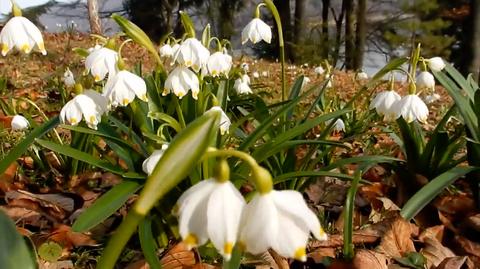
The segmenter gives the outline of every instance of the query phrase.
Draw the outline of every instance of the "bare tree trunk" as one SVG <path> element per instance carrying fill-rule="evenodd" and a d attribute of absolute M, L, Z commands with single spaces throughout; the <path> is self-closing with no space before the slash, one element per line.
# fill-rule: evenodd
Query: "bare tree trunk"
<path fill-rule="evenodd" d="M 342 5 L 341 12 L 338 17 L 336 16 L 335 11 L 332 7 L 331 10 L 335 20 L 336 27 L 335 46 L 334 45 L 333 59 L 331 64 L 335 67 L 338 61 L 339 57 L 339 52 L 341 44 L 341 37 L 343 21 L 345 14 L 345 10 L 344 5 Z"/>
<path fill-rule="evenodd" d="M 473 23 L 471 31 L 472 31 L 471 36 L 471 42 L 470 42 L 472 58 L 470 63 L 469 70 L 477 80 L 480 79 L 479 75 L 480 73 L 480 0 L 472 0 L 472 10 L 471 16 L 472 16 L 471 20 Z"/>
<path fill-rule="evenodd" d="M 304 24 L 305 6 L 307 1 L 305 0 L 297 0 L 295 1 L 294 32 L 295 37 L 294 35 L 296 45 L 302 44 L 303 38 L 305 25 Z"/>
<path fill-rule="evenodd" d="M 345 12 L 345 66 L 347 70 L 351 70 L 353 67 L 353 57 L 355 53 L 355 44 L 353 24 L 354 18 L 353 13 L 354 9 L 354 5 L 353 0 L 343 0 L 343 5 Z"/>
<path fill-rule="evenodd" d="M 99 14 L 98 1 L 96 0 L 88 0 L 87 3 L 88 7 L 88 11 L 90 27 L 91 33 L 96 34 L 102 34 L 101 22 L 100 21 Z"/>
<path fill-rule="evenodd" d="M 230 40 L 235 31 L 234 26 L 234 15 L 235 11 L 234 9 L 235 5 L 235 1 L 231 0 L 222 0 L 220 6 L 220 15 L 219 17 L 220 25 L 219 37 L 223 39 L 227 39 Z"/>
<path fill-rule="evenodd" d="M 366 36 L 366 18 L 365 20 L 366 12 L 366 0 L 358 0 L 357 14 L 356 18 L 357 22 L 356 29 L 356 48 L 353 61 L 353 69 L 358 70 L 362 69 L 365 50 Z"/>
<path fill-rule="evenodd" d="M 321 50 L 323 59 L 328 59 L 329 47 L 329 26 L 328 24 L 329 16 L 330 0 L 322 0 L 322 29 L 321 44 L 322 48 Z"/>

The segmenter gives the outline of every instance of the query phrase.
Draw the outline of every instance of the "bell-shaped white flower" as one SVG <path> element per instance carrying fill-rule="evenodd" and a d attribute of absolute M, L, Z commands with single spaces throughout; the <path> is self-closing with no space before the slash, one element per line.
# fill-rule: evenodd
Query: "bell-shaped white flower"
<path fill-rule="evenodd" d="M 229 129 L 231 124 L 231 122 L 227 115 L 222 109 L 220 106 L 214 106 L 208 111 L 220 111 L 221 113 L 221 117 L 219 125 L 221 135 L 224 135 L 225 133 L 229 133 Z"/>
<path fill-rule="evenodd" d="M 163 144 L 161 148 L 162 149 L 156 150 L 146 159 L 144 161 L 142 164 L 142 170 L 148 175 L 150 175 L 153 171 L 159 161 L 168 147 L 170 145 L 168 144 Z"/>
<path fill-rule="evenodd" d="M 441 57 L 432 57 L 434 58 L 427 59 L 427 63 L 430 69 L 431 70 L 435 72 L 439 72 L 443 70 L 445 67 L 446 66 L 445 63 Z"/>
<path fill-rule="evenodd" d="M 191 89 L 193 98 L 197 99 L 199 91 L 199 81 L 197 75 L 188 68 L 183 66 L 178 66 L 170 73 L 165 82 L 165 88 L 162 94 L 164 96 L 171 92 L 172 92 L 181 99 L 187 94 Z"/>
<path fill-rule="evenodd" d="M 431 104 L 441 99 L 441 96 L 439 94 L 435 93 L 428 95 L 423 98 L 426 104 Z"/>
<path fill-rule="evenodd" d="M 144 101 L 147 101 L 147 90 L 145 81 L 140 77 L 126 70 L 122 70 L 117 73 L 111 78 L 109 78 L 105 86 L 103 91 L 103 95 L 107 98 L 110 104 L 115 107 L 118 105 L 125 106 L 129 104 L 134 100 L 135 96 Z"/>
<path fill-rule="evenodd" d="M 319 66 L 315 68 L 314 71 L 317 75 L 323 75 L 325 72 L 324 68 L 321 66 Z"/>
<path fill-rule="evenodd" d="M 111 49 L 104 47 L 94 48 L 87 57 L 85 61 L 85 65 L 87 72 L 91 73 L 96 81 L 102 80 L 106 77 L 107 73 L 111 76 L 114 76 L 117 71 L 118 53 Z"/>
<path fill-rule="evenodd" d="M 340 118 L 338 118 L 335 122 L 333 126 L 333 131 L 338 132 L 342 131 L 345 132 L 345 125 L 344 121 Z M 325 122 L 328 126 L 330 124 L 332 120 L 328 120 Z"/>
<path fill-rule="evenodd" d="M 226 76 L 228 76 L 228 74 L 232 66 L 232 57 L 226 53 L 222 52 L 216 52 L 211 55 L 208 59 L 207 65 L 209 73 L 214 77 L 216 77 L 222 74 Z"/>
<path fill-rule="evenodd" d="M 434 90 L 435 85 L 435 81 L 434 77 L 430 72 L 426 71 L 421 71 L 417 76 L 416 81 L 416 85 L 417 89 L 429 89 Z"/>
<path fill-rule="evenodd" d="M 268 25 L 260 19 L 258 18 L 254 18 L 248 23 L 242 31 L 242 44 L 244 44 L 249 40 L 254 44 L 263 40 L 268 43 L 271 43 L 272 33 L 270 26 Z"/>
<path fill-rule="evenodd" d="M 356 79 L 359 80 L 367 80 L 369 78 L 367 73 L 362 71 L 356 74 Z"/>
<path fill-rule="evenodd" d="M 263 71 L 262 74 L 263 77 L 268 77 L 268 71 Z"/>
<path fill-rule="evenodd" d="M 301 88 L 303 88 L 308 84 L 309 84 L 311 80 L 309 80 L 311 79 L 305 76 L 302 81 Z"/>
<path fill-rule="evenodd" d="M 252 94 L 253 93 L 249 85 L 250 83 L 250 78 L 245 74 L 240 78 L 236 79 L 234 84 L 234 88 L 238 95 L 248 94 Z"/>
<path fill-rule="evenodd" d="M 36 49 L 44 55 L 48 54 L 45 49 L 44 43 L 42 35 L 40 31 L 31 21 L 24 17 L 20 16 L 14 16 L 6 23 L 0 33 L 1 54 L 4 56 L 14 47 L 18 50 L 28 54 L 33 50 L 31 49 Z"/>
<path fill-rule="evenodd" d="M 183 41 L 177 51 L 175 52 L 174 59 L 177 63 L 186 67 L 190 67 L 197 72 L 206 65 L 210 55 L 209 51 L 200 41 L 195 38 L 189 38 Z"/>
<path fill-rule="evenodd" d="M 66 87 L 73 87 L 75 84 L 75 79 L 73 74 L 68 67 L 66 71 L 65 71 L 62 79 Z"/>
<path fill-rule="evenodd" d="M 299 259 L 297 260 L 306 261 L 306 246 L 310 231 L 318 240 L 326 240 L 327 236 L 323 230 L 316 215 L 309 209 L 300 192 L 290 190 L 280 191 L 273 190 L 267 193 L 255 195 L 245 208 L 242 217 L 239 241 L 246 251 L 254 254 L 258 254 L 268 250 L 268 248 L 273 248 L 276 252 L 285 257 Z"/>
<path fill-rule="evenodd" d="M 384 91 L 377 94 L 370 104 L 369 109 L 375 109 L 378 114 L 382 116 L 385 116 L 385 119 L 394 119 L 396 118 L 396 114 L 393 110 L 393 105 L 402 98 L 401 97 L 401 96 L 394 91 L 392 90 L 388 90 L 390 91 Z"/>
<path fill-rule="evenodd" d="M 249 71 L 249 67 L 248 63 L 243 63 L 242 62 L 241 67 L 244 71 L 244 72 L 248 72 Z"/>
<path fill-rule="evenodd" d="M 89 128 L 97 129 L 97 124 L 101 121 L 101 117 L 107 110 L 107 99 L 100 94 L 92 90 L 86 90 L 85 92 L 74 97 L 73 99 L 66 103 L 60 112 L 60 123 L 65 124 L 76 125 L 84 118 Z"/>
<path fill-rule="evenodd" d="M 200 182 L 193 186 L 181 195 L 177 203 L 179 222 L 179 233 L 189 248 L 205 244 L 209 238 L 215 247 L 225 260 L 229 260 L 238 236 L 239 225 L 245 203 L 244 199 L 234 185 L 229 181 L 221 182 L 214 179 L 208 179 Z"/>
<path fill-rule="evenodd" d="M 256 71 L 252 73 L 253 78 L 259 78 L 260 76 L 258 72 Z"/>
<path fill-rule="evenodd" d="M 159 48 L 159 52 L 161 57 L 166 58 L 172 57 L 174 52 L 172 47 L 168 44 L 165 44 Z"/>
<path fill-rule="evenodd" d="M 429 110 L 423 100 L 421 100 L 418 96 L 414 94 L 409 95 L 405 96 L 400 100 L 395 103 L 392 109 L 397 114 L 396 118 L 403 117 L 405 121 L 409 123 L 415 120 L 424 123 L 427 119 L 429 114 Z"/>
<path fill-rule="evenodd" d="M 30 125 L 27 119 L 24 117 L 20 115 L 16 115 L 12 118 L 11 125 L 11 129 L 15 131 L 20 131 L 28 129 Z"/>

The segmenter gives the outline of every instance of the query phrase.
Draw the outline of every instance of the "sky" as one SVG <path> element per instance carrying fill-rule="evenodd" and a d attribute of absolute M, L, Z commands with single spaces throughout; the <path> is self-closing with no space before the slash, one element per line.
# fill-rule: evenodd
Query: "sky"
<path fill-rule="evenodd" d="M 14 0 L 21 9 L 44 4 L 48 2 L 50 0 Z M 0 0 L 0 14 L 7 14 L 11 12 L 11 4 L 10 0 Z M 57 0 L 57 2 L 62 3 L 66 3 L 75 2 L 75 0 Z"/>

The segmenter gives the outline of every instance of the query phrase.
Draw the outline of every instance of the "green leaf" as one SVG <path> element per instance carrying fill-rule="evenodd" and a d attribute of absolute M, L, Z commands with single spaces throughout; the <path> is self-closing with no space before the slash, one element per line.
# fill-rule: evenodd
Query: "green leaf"
<path fill-rule="evenodd" d="M 185 33 L 189 36 L 187 37 L 191 37 L 195 38 L 195 30 L 193 22 L 190 17 L 187 13 L 183 11 L 179 11 L 181 17 L 181 21 L 184 27 L 185 31 Z"/>
<path fill-rule="evenodd" d="M 400 212 L 401 216 L 407 220 L 411 220 L 413 218 L 429 203 L 445 188 L 451 184 L 457 179 L 462 176 L 466 175 L 467 173 L 480 169 L 476 167 L 455 167 L 438 176 L 431 181 L 423 187 L 409 199 Z"/>
<path fill-rule="evenodd" d="M 148 113 L 148 116 L 154 119 L 165 122 L 171 127 L 178 133 L 182 130 L 182 128 L 180 124 L 176 119 L 169 115 L 165 113 L 159 112 L 155 112 L 151 113 Z"/>
<path fill-rule="evenodd" d="M 148 263 L 151 269 L 159 269 L 162 267 L 160 262 L 156 253 L 157 249 L 154 237 L 152 233 L 152 229 L 151 225 L 152 223 L 151 219 L 147 217 L 147 218 L 143 219 L 139 225 L 138 232 L 141 246 L 145 259 Z"/>
<path fill-rule="evenodd" d="M 72 228 L 75 232 L 85 232 L 101 223 L 118 210 L 133 194 L 139 190 L 141 186 L 139 183 L 131 181 L 125 181 L 115 186 L 104 194 L 82 213 L 80 215 L 75 221 Z"/>
<path fill-rule="evenodd" d="M 53 118 L 49 121 L 36 128 L 21 141 L 18 145 L 11 149 L 4 159 L 0 161 L 0 174 L 3 174 L 8 167 L 12 163 L 23 154 L 27 151 L 30 146 L 36 139 L 41 137 L 49 131 L 54 128 L 59 124 L 59 116 Z"/>
<path fill-rule="evenodd" d="M 403 162 L 404 162 L 404 160 L 392 157 L 387 156 L 375 155 L 372 155 L 368 156 L 360 156 L 337 160 L 333 163 L 325 167 L 322 167 L 321 170 L 327 171 L 343 166 L 347 164 L 356 163 L 368 164 L 381 163 Z"/>
<path fill-rule="evenodd" d="M 48 242 L 46 242 L 41 245 L 38 250 L 38 255 L 44 260 L 50 262 L 56 262 L 62 255 L 62 247 L 58 244 L 52 241 Z"/>
<path fill-rule="evenodd" d="M 324 176 L 329 177 L 334 177 L 343 180 L 349 180 L 347 181 L 354 180 L 352 176 L 340 173 L 325 171 L 298 171 L 296 172 L 292 172 L 283 174 L 275 177 L 274 180 L 274 184 L 275 184 L 289 180 L 293 178 L 306 177 L 320 177 Z"/>
<path fill-rule="evenodd" d="M 7 216 L 0 209 L 0 232 L 1 236 L 0 245 L 0 268 L 13 268 L 32 269 L 37 268 L 36 262 L 30 252 L 25 241 L 22 237 L 17 231 L 15 225 L 11 219 Z"/>

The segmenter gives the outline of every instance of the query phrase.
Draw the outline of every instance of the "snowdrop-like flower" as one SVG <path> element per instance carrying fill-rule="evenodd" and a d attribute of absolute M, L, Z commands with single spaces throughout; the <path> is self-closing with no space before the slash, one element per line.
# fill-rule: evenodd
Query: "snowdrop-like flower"
<path fill-rule="evenodd" d="M 435 102 L 439 100 L 440 100 L 441 96 L 439 94 L 435 93 L 428 95 L 424 97 L 424 100 L 426 104 L 430 104 Z"/>
<path fill-rule="evenodd" d="M 357 80 L 367 80 L 369 78 L 367 73 L 362 71 L 362 72 L 357 73 L 356 76 Z"/>
<path fill-rule="evenodd" d="M 65 71 L 62 79 L 66 87 L 73 87 L 75 85 L 75 81 L 73 73 L 67 67 L 67 70 Z"/>
<path fill-rule="evenodd" d="M 260 77 L 259 73 L 255 71 L 256 72 L 253 72 L 252 76 L 255 78 L 259 78 Z"/>
<path fill-rule="evenodd" d="M 263 77 L 268 77 L 268 72 L 267 71 L 263 71 L 262 74 Z"/>
<path fill-rule="evenodd" d="M 234 84 L 234 88 L 239 95 L 247 94 L 251 94 L 253 93 L 249 85 L 250 83 L 250 78 L 245 74 L 240 78 L 236 79 Z"/>
<path fill-rule="evenodd" d="M 16 115 L 12 118 L 11 125 L 11 129 L 15 131 L 21 131 L 27 129 L 30 125 L 27 119 L 24 117 L 20 115 Z"/>
<path fill-rule="evenodd" d="M 248 63 L 243 63 L 242 62 L 241 67 L 244 71 L 244 72 L 248 72 L 249 71 L 249 67 Z"/>
<path fill-rule="evenodd" d="M 247 205 L 244 210 L 241 221 L 239 243 L 246 248 L 244 249 L 253 254 L 258 254 L 268 250 L 268 248 L 273 248 L 276 252 L 285 257 L 291 257 L 302 261 L 306 261 L 306 246 L 310 231 L 318 240 L 326 240 L 327 236 L 323 230 L 316 216 L 308 207 L 300 193 L 292 190 L 278 191 L 273 190 L 267 193 L 256 194 L 253 198 Z"/>
<path fill-rule="evenodd" d="M 427 63 L 430 69 L 431 70 L 437 72 L 438 72 L 442 71 L 445 67 L 446 66 L 442 58 L 440 57 L 432 57 L 434 58 L 427 59 Z"/>
<path fill-rule="evenodd" d="M 323 67 L 321 66 L 319 66 L 315 68 L 314 71 L 317 75 L 323 75 L 325 71 Z"/>
<path fill-rule="evenodd" d="M 168 44 L 164 44 L 166 45 L 161 46 L 159 50 L 160 56 L 165 58 L 172 57 L 173 55 L 173 51 L 172 47 Z"/>
<path fill-rule="evenodd" d="M 189 248 L 204 244 L 209 239 L 225 260 L 229 260 L 237 238 L 240 220 L 245 203 L 244 199 L 234 185 L 229 181 L 221 182 L 215 179 L 207 179 L 193 186 L 180 196 L 177 204 L 179 219 L 179 231 L 181 236 Z"/>
<path fill-rule="evenodd" d="M 310 83 L 311 80 L 307 77 L 305 76 L 302 81 L 301 89 L 302 88 L 306 86 L 306 85 Z"/>
<path fill-rule="evenodd" d="M 92 90 L 87 90 L 82 94 L 80 94 L 74 97 L 73 99 L 66 103 L 60 112 L 60 123 L 65 124 L 76 125 L 84 118 L 89 128 L 97 129 L 97 125 L 100 121 L 102 116 L 107 110 L 107 99 L 100 94 Z"/>
<path fill-rule="evenodd" d="M 228 76 L 228 74 L 232 66 L 232 57 L 229 55 L 223 52 L 216 52 L 211 55 L 208 59 L 207 65 L 209 73 L 214 77 L 216 77 L 220 75 L 221 74 L 225 74 L 223 75 Z"/>
<path fill-rule="evenodd" d="M 198 78 L 196 74 L 186 67 L 182 66 L 178 66 L 170 73 L 165 82 L 165 88 L 162 95 L 166 95 L 171 92 L 172 92 L 181 99 L 187 94 L 191 89 L 193 98 L 196 99 L 199 92 L 199 82 Z"/>
<path fill-rule="evenodd" d="M 132 102 L 136 96 L 143 101 L 147 101 L 147 90 L 145 81 L 140 77 L 126 70 L 122 70 L 117 73 L 111 78 L 109 78 L 105 86 L 103 91 L 103 95 L 107 98 L 110 104 L 115 107 L 119 105 L 121 106 L 125 106 Z"/>
<path fill-rule="evenodd" d="M 182 43 L 177 50 L 174 55 L 174 60 L 181 65 L 187 67 L 191 67 L 197 72 L 206 65 L 210 55 L 210 53 L 207 48 L 204 47 L 200 41 L 195 38 L 189 38 L 182 42 Z"/>
<path fill-rule="evenodd" d="M 392 109 L 394 104 L 401 99 L 401 96 L 396 93 L 395 91 L 391 90 L 387 91 L 386 91 L 378 93 L 375 97 L 370 104 L 369 110 L 370 109 L 375 109 L 378 114 L 382 116 L 385 116 L 385 119 L 395 119 L 396 117 L 396 113 Z"/>
<path fill-rule="evenodd" d="M 419 89 L 430 89 L 434 90 L 435 85 L 435 81 L 434 77 L 430 72 L 426 71 L 421 71 L 423 72 L 420 72 L 416 79 L 416 87 Z"/>
<path fill-rule="evenodd" d="M 336 120 L 333 126 L 333 131 L 338 132 L 342 131 L 345 132 L 345 124 L 343 120 L 339 118 L 339 119 Z M 328 126 L 330 124 L 332 120 L 328 120 L 325 122 Z"/>
<path fill-rule="evenodd" d="M 417 120 L 422 123 L 426 122 L 428 117 L 429 111 L 425 103 L 418 96 L 414 94 L 409 95 L 405 96 L 400 100 L 395 103 L 392 108 L 396 114 L 396 118 L 403 117 L 405 121 L 409 123 L 415 120 Z"/>
<path fill-rule="evenodd" d="M 231 124 L 231 122 L 227 115 L 222 109 L 220 106 L 214 106 L 208 111 L 220 111 L 221 113 L 221 117 L 219 125 L 221 135 L 224 135 L 225 133 L 229 133 L 229 129 Z"/>
<path fill-rule="evenodd" d="M 249 40 L 254 44 L 259 42 L 259 41 L 263 40 L 268 43 L 270 43 L 271 42 L 272 34 L 270 26 L 268 25 L 260 19 L 258 18 L 254 18 L 248 23 L 242 31 L 242 44 L 244 44 Z"/>
<path fill-rule="evenodd" d="M 148 175 L 150 175 L 153 171 L 159 161 L 168 147 L 169 144 L 163 144 L 161 148 L 162 149 L 156 150 L 146 159 L 144 161 L 142 164 L 142 170 Z"/>
<path fill-rule="evenodd" d="M 104 79 L 108 72 L 109 76 L 113 77 L 117 71 L 117 67 L 118 53 L 111 49 L 104 47 L 94 48 L 87 57 L 85 61 L 86 71 L 91 73 L 94 77 L 95 81 L 99 81 Z"/>
<path fill-rule="evenodd" d="M 42 35 L 39 29 L 30 21 L 26 18 L 21 16 L 14 16 L 6 23 L 0 33 L 1 54 L 4 56 L 14 47 L 18 50 L 28 54 L 35 48 L 39 51 L 44 55 L 48 54 L 45 49 Z"/>

